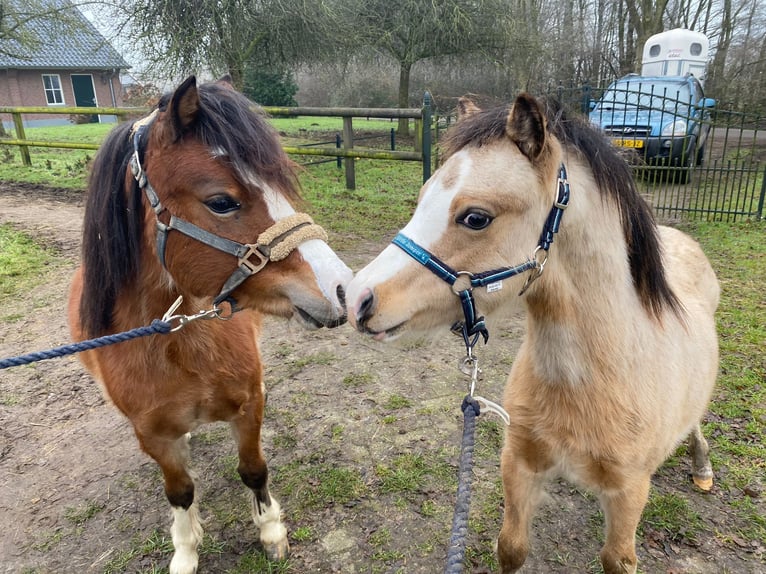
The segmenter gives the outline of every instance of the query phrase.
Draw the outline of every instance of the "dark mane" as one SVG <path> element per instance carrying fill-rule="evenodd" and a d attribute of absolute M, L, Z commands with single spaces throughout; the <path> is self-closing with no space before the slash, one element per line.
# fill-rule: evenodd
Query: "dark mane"
<path fill-rule="evenodd" d="M 601 195 L 614 202 L 620 214 L 633 282 L 644 307 L 654 316 L 659 317 L 665 307 L 680 315 L 682 309 L 681 304 L 667 282 L 662 261 L 662 251 L 654 218 L 651 209 L 638 192 L 629 166 L 606 138 L 583 117 L 569 117 L 559 103 L 552 100 L 540 100 L 545 110 L 549 130 L 564 147 L 582 156 L 590 167 Z M 503 106 L 472 114 L 461 120 L 446 134 L 445 153 L 449 155 L 465 147 L 486 145 L 505 136 L 506 122 L 510 107 Z"/>
<path fill-rule="evenodd" d="M 95 159 L 89 179 L 83 229 L 82 261 L 83 267 L 83 288 L 80 307 L 80 321 L 87 336 L 98 336 L 108 331 L 111 325 L 115 301 L 121 289 L 135 279 L 140 267 L 144 212 L 142 193 L 129 172 L 129 161 L 134 149 L 130 138 L 131 124 L 126 123 L 115 127 L 102 144 Z M 254 112 L 252 102 L 230 88 L 214 84 L 198 85 L 200 109 L 190 135 L 213 149 L 223 150 L 235 174 L 243 185 L 248 179 L 248 174 L 257 173 L 287 196 L 290 201 L 299 201 L 300 195 L 293 163 L 282 150 L 276 133 L 261 113 Z M 169 97 L 164 97 L 157 106 L 161 111 L 166 107 Z"/>

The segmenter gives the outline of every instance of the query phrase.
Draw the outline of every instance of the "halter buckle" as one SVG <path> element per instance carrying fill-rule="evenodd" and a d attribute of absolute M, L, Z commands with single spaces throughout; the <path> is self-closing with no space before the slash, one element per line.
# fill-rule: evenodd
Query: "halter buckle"
<path fill-rule="evenodd" d="M 251 275 L 256 273 L 263 269 L 269 261 L 269 257 L 262 253 L 259 249 L 260 245 L 246 244 L 247 250 L 238 260 L 239 267 L 245 267 Z M 256 261 L 251 260 L 251 257 L 255 257 Z"/>
<path fill-rule="evenodd" d="M 569 195 L 567 191 L 567 188 L 569 184 L 567 179 L 565 175 L 563 176 L 560 175 L 558 178 L 557 193 L 557 197 L 555 201 L 554 199 L 553 206 L 563 211 L 568 207 L 569 199 Z"/>

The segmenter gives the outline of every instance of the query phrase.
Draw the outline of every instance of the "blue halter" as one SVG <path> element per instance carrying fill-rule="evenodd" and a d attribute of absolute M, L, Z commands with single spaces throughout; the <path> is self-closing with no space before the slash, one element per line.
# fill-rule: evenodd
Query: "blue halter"
<path fill-rule="evenodd" d="M 547 253 L 560 226 L 561 219 L 570 199 L 570 188 L 564 163 L 560 166 L 557 187 L 557 197 L 545 221 L 539 241 L 532 258 L 516 266 L 496 269 L 476 274 L 464 271 L 456 271 L 431 253 L 400 232 L 391 242 L 453 287 L 460 276 L 465 276 L 469 281 L 469 286 L 455 291 L 460 300 L 464 315 L 464 321 L 458 321 L 452 327 L 453 332 L 462 336 L 469 353 L 481 335 L 486 343 L 489 337 L 484 318 L 477 315 L 472 290 L 477 287 L 484 287 L 528 271 L 537 270 L 534 275 L 530 275 L 519 294 L 523 293 L 533 281 L 542 274 L 547 256 L 540 262 L 536 256 L 539 251 Z"/>

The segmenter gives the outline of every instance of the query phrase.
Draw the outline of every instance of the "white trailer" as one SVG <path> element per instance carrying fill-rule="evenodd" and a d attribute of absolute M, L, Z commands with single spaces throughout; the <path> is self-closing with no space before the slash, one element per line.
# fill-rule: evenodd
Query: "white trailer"
<path fill-rule="evenodd" d="M 708 60 L 709 41 L 705 34 L 685 29 L 679 28 L 653 35 L 646 41 L 643 51 L 641 76 L 683 76 L 687 74 L 692 74 L 702 83 L 704 82 Z"/>

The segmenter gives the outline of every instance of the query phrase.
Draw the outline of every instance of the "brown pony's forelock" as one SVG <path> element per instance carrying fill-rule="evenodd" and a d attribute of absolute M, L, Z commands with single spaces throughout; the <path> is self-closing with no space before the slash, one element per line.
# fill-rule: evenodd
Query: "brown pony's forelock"
<path fill-rule="evenodd" d="M 662 251 L 652 210 L 636 189 L 630 167 L 615 149 L 608 139 L 584 118 L 577 116 L 569 117 L 560 103 L 552 99 L 540 99 L 547 121 L 547 128 L 569 152 L 574 152 L 584 159 L 590 167 L 601 195 L 614 202 L 620 214 L 633 282 L 642 303 L 649 313 L 658 318 L 666 308 L 679 315 L 683 312 L 682 305 L 667 282 L 662 261 Z M 506 137 L 506 126 L 510 106 L 502 106 L 490 109 L 478 111 L 461 119 L 447 133 L 443 141 L 445 155 L 448 156 L 466 147 L 480 147 Z"/>
<path fill-rule="evenodd" d="M 240 93 L 225 85 L 214 83 L 198 85 L 201 112 L 193 127 L 193 135 L 211 149 L 223 150 L 241 182 L 247 186 L 252 175 L 257 174 L 281 192 L 291 201 L 296 202 L 300 201 L 299 185 L 296 175 L 296 164 L 292 162 L 282 149 L 277 133 L 267 120 L 265 114 L 255 110 L 254 104 Z"/>
<path fill-rule="evenodd" d="M 142 193 L 137 184 L 128 174 L 128 165 L 134 149 L 130 133 L 132 125 L 127 123 L 114 128 L 100 147 L 90 174 L 83 227 L 82 261 L 83 267 L 83 288 L 80 307 L 80 322 L 87 336 L 97 336 L 106 333 L 111 326 L 114 307 L 119 291 L 137 276 L 140 268 L 144 213 Z M 251 185 L 253 174 L 263 179 L 294 203 L 301 201 L 294 164 L 281 148 L 277 134 L 267 122 L 263 114 L 254 111 L 254 104 L 230 87 L 214 84 L 198 85 L 200 108 L 196 120 L 186 135 L 199 140 L 211 149 L 222 151 L 240 182 L 245 186 Z M 164 96 L 157 105 L 161 112 L 170 98 Z"/>

